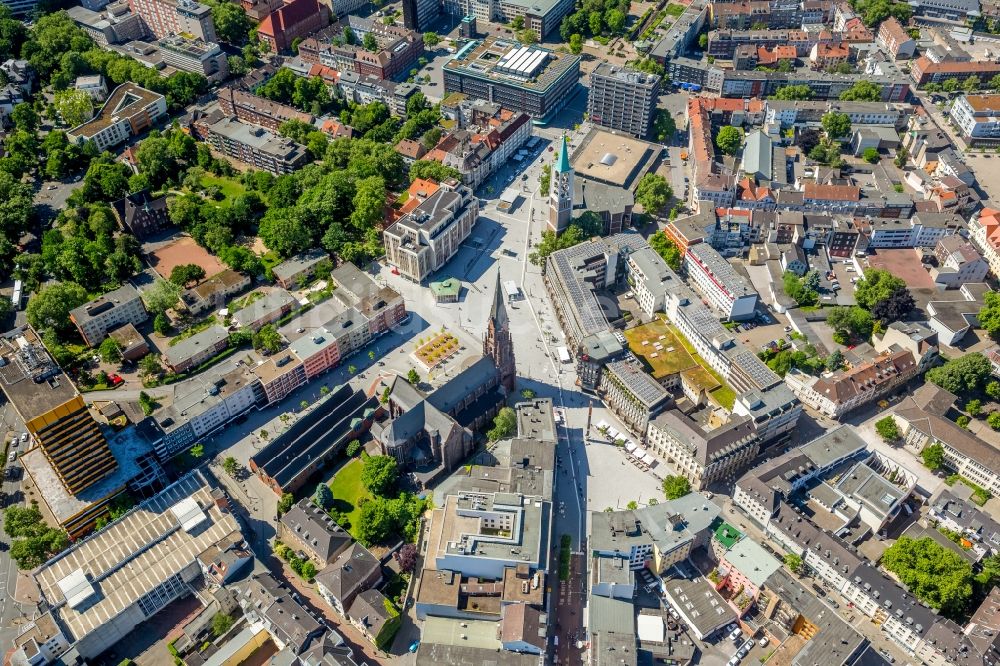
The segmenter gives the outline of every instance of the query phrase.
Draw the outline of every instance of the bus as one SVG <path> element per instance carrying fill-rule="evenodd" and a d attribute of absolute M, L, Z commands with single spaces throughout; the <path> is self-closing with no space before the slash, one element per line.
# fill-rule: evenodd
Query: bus
<path fill-rule="evenodd" d="M 21 308 L 23 286 L 21 280 L 15 280 L 11 300 L 14 310 L 18 312 Z"/>

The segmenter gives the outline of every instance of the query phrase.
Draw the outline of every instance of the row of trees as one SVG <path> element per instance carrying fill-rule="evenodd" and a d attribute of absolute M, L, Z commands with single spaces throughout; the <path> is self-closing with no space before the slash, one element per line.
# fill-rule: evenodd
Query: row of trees
<path fill-rule="evenodd" d="M 841 93 L 839 99 L 843 101 L 881 101 L 882 89 L 876 84 L 866 80 L 859 80 L 851 87 Z M 812 99 L 813 91 L 808 85 L 791 85 L 778 88 L 773 95 L 774 99 L 790 101 Z"/>

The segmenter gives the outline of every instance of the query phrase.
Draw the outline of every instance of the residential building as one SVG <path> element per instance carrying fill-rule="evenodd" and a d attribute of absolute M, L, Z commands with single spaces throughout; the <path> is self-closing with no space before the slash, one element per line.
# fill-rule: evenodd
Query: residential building
<path fill-rule="evenodd" d="M 959 534 L 971 544 L 971 548 L 981 557 L 1000 551 L 1000 524 L 987 513 L 974 505 L 971 501 L 960 499 L 947 490 L 943 490 L 937 497 L 932 499 L 929 505 L 928 518 L 937 522 L 940 526 Z"/>
<path fill-rule="evenodd" d="M 26 433 L 38 444 L 62 487 L 72 494 L 79 493 L 93 486 L 116 470 L 118 464 L 103 433 L 89 412 L 86 403 L 49 355 L 34 330 L 25 327 L 14 329 L 0 336 L 0 357 L 4 362 L 0 369 L 0 387 L 24 424 Z"/>
<path fill-rule="evenodd" d="M 191 584 L 202 575 L 200 555 L 222 543 L 231 543 L 239 538 L 240 526 L 221 493 L 213 489 L 207 473 L 197 470 L 188 474 L 87 539 L 83 539 L 33 572 L 32 577 L 49 612 L 43 617 L 54 621 L 61 638 L 53 637 L 46 641 L 43 652 L 56 653 L 69 646 L 84 660 L 93 661 L 137 626 L 157 614 L 175 600 L 192 592 Z"/>
<path fill-rule="evenodd" d="M 94 102 L 103 102 L 108 93 L 106 84 L 102 75 L 78 76 L 73 86 L 75 90 L 81 90 L 88 93 Z"/>
<path fill-rule="evenodd" d="M 983 257 L 987 262 L 994 276 L 1000 275 L 1000 211 L 985 206 L 978 214 L 970 220 L 968 226 L 971 239 L 981 252 Z"/>
<path fill-rule="evenodd" d="M 272 132 L 277 132 L 281 124 L 290 120 L 296 120 L 310 124 L 313 124 L 313 115 L 297 110 L 293 107 L 258 96 L 249 91 L 241 89 L 235 86 L 228 86 L 219 89 L 217 93 L 220 108 L 227 115 L 236 117 L 239 121 L 260 126 Z"/>
<path fill-rule="evenodd" d="M 337 289 L 336 298 L 349 307 L 355 309 L 363 315 L 369 322 L 368 336 L 373 337 L 380 335 L 401 322 L 407 317 L 404 301 L 400 293 L 390 287 L 381 285 L 369 274 L 350 262 L 344 262 L 331 272 L 330 278 Z"/>
<path fill-rule="evenodd" d="M 278 54 L 288 51 L 293 41 L 325 27 L 329 22 L 329 10 L 327 5 L 314 0 L 290 0 L 263 19 L 257 29 L 258 36 L 268 47 L 271 52 Z"/>
<path fill-rule="evenodd" d="M 91 347 L 98 347 L 110 331 L 124 324 L 140 325 L 147 320 L 148 315 L 137 290 L 130 285 L 126 284 L 70 311 L 70 319 L 77 328 L 85 343 Z"/>
<path fill-rule="evenodd" d="M 905 399 L 894 412 L 894 417 L 900 425 L 904 446 L 918 455 L 928 445 L 940 445 L 944 451 L 945 466 L 992 493 L 1000 491 L 1000 453 L 995 447 L 962 428 L 945 416 L 957 397 L 938 387 L 928 384 L 916 391 L 913 396 Z"/>
<path fill-rule="evenodd" d="M 109 331 L 108 336 L 112 338 L 118 346 L 119 351 L 123 360 L 130 362 L 136 362 L 150 352 L 148 343 L 139 331 L 130 323 Z"/>
<path fill-rule="evenodd" d="M 361 437 L 368 432 L 380 408 L 378 397 L 367 397 L 363 392 L 356 392 L 346 385 L 333 389 L 293 424 L 250 458 L 249 468 L 255 473 L 278 495 L 284 492 L 293 492 L 302 486 L 315 471 L 338 456 L 348 443 Z"/>
<path fill-rule="evenodd" d="M 649 422 L 674 402 L 669 393 L 636 363 L 622 360 L 612 362 L 604 366 L 600 387 L 600 391 L 606 407 L 614 414 L 641 439 L 645 437 Z"/>
<path fill-rule="evenodd" d="M 173 35 L 190 35 L 205 42 L 216 42 L 217 40 L 210 7 L 192 0 L 129 0 L 129 6 L 134 14 L 140 16 L 149 33 L 160 39 Z"/>
<path fill-rule="evenodd" d="M 627 558 L 631 570 L 646 568 L 659 576 L 676 563 L 684 561 L 695 548 L 707 546 L 711 532 L 709 528 L 721 513 L 721 509 L 706 496 L 696 491 L 679 499 L 662 501 L 659 505 L 632 510 L 605 512 L 589 512 L 590 534 L 589 548 L 596 557 Z"/>
<path fill-rule="evenodd" d="M 894 60 L 913 58 L 917 43 L 895 17 L 890 17 L 880 24 L 875 43 Z"/>
<path fill-rule="evenodd" d="M 208 127 L 208 140 L 215 149 L 230 157 L 260 169 L 279 175 L 293 172 L 308 162 L 306 148 L 288 139 L 276 136 L 261 128 L 249 126 L 230 118 L 222 118 Z"/>
<path fill-rule="evenodd" d="M 259 381 L 246 365 L 242 363 L 236 367 L 220 376 L 196 375 L 188 380 L 175 385 L 173 400 L 166 406 L 158 408 L 152 417 L 163 436 L 154 445 L 157 454 L 161 459 L 166 460 L 188 449 L 204 437 L 224 427 L 236 419 L 268 402 Z"/>
<path fill-rule="evenodd" d="M 181 301 L 188 312 L 195 316 L 215 309 L 224 308 L 229 299 L 241 293 L 250 286 L 250 277 L 229 268 L 219 273 L 206 279 L 195 287 L 185 290 L 181 295 Z"/>
<path fill-rule="evenodd" d="M 873 335 L 872 344 L 876 352 L 883 354 L 905 350 L 910 352 L 917 361 L 918 374 L 934 366 L 939 358 L 938 335 L 927 323 L 915 322 L 893 322 L 887 326 L 881 334 Z"/>
<path fill-rule="evenodd" d="M 952 105 L 949 117 L 961 132 L 962 136 L 973 146 L 980 145 L 995 145 L 1000 139 L 1000 95 L 980 95 L 966 94 L 958 97 Z"/>
<path fill-rule="evenodd" d="M 401 617 L 398 609 L 380 592 L 374 589 L 367 589 L 358 594 L 346 613 L 352 625 L 358 629 L 372 644 L 384 649 L 389 647 L 401 623 Z"/>
<path fill-rule="evenodd" d="M 238 587 L 238 601 L 245 617 L 253 629 L 266 631 L 280 651 L 287 649 L 293 654 L 301 654 L 307 649 L 319 645 L 327 629 L 309 610 L 298 601 L 293 593 L 285 584 L 278 581 L 269 573 L 255 575 Z"/>
<path fill-rule="evenodd" d="M 99 153 L 119 145 L 149 129 L 166 116 L 166 102 L 164 96 L 140 87 L 133 83 L 127 82 L 118 86 L 111 94 L 94 118 L 68 131 L 66 136 L 70 141 L 80 144 L 86 141 L 92 141 Z"/>
<path fill-rule="evenodd" d="M 440 4 L 435 0 L 404 0 L 402 4 L 403 18 L 404 26 L 409 29 L 420 32 L 425 32 L 431 29 L 440 15 L 441 9 Z"/>
<path fill-rule="evenodd" d="M 926 310 L 930 316 L 929 325 L 938 333 L 940 342 L 945 345 L 953 346 L 962 340 L 977 320 L 978 314 L 984 305 L 985 295 L 991 291 L 988 285 L 984 283 L 966 283 L 959 288 L 957 293 L 948 300 L 934 300 L 927 303 Z"/>
<path fill-rule="evenodd" d="M 193 38 L 183 35 L 170 35 L 159 40 L 156 45 L 162 52 L 164 63 L 177 69 L 205 76 L 211 82 L 219 82 L 229 77 L 229 71 L 227 57 L 216 42 L 207 42 L 197 38 Z"/>
<path fill-rule="evenodd" d="M 321 568 L 331 563 L 352 544 L 352 537 L 335 523 L 325 511 L 314 503 L 311 498 L 303 498 L 279 519 L 277 537 L 286 545 L 304 554 Z"/>
<path fill-rule="evenodd" d="M 850 56 L 850 48 L 846 42 L 834 43 L 820 42 L 812 46 L 809 56 L 810 67 L 819 70 L 829 70 L 842 63 L 847 63 Z"/>
<path fill-rule="evenodd" d="M 815 377 L 794 369 L 786 375 L 785 381 L 803 403 L 832 418 L 838 419 L 857 408 L 872 403 L 904 384 L 917 374 L 918 364 L 909 349 L 896 352 L 886 353 L 859 364 L 848 370 L 835 372 L 831 377 Z"/>
<path fill-rule="evenodd" d="M 684 256 L 685 267 L 698 289 L 727 320 L 740 320 L 754 317 L 758 295 L 746 278 L 739 274 L 735 268 L 708 244 L 700 243 L 690 246 Z"/>
<path fill-rule="evenodd" d="M 360 592 L 374 588 L 382 581 L 382 567 L 377 558 L 360 543 L 353 542 L 345 549 L 316 576 L 317 590 L 326 602 L 340 615 L 346 617 L 349 609 Z"/>
<path fill-rule="evenodd" d="M 731 478 L 740 472 L 755 459 L 760 449 L 760 441 L 748 416 L 731 416 L 727 421 L 714 427 L 698 422 L 676 409 L 667 409 L 650 421 L 646 438 L 648 449 L 670 469 L 670 473 L 683 476 L 689 480 L 693 489 L 700 490 L 718 480 Z"/>
<path fill-rule="evenodd" d="M 456 169 L 462 176 L 462 182 L 473 190 L 477 189 L 491 174 L 517 157 L 518 151 L 531 136 L 532 132 L 531 118 L 528 114 L 507 109 L 498 104 L 479 99 L 464 99 L 456 106 L 442 109 L 459 122 L 459 128 L 443 137 L 434 148 L 426 153 L 421 159 L 433 160 Z"/>
<path fill-rule="evenodd" d="M 148 190 L 140 190 L 112 203 L 112 211 L 120 226 L 141 241 L 171 226 L 167 208 L 167 200 L 165 196 L 153 197 Z"/>
<path fill-rule="evenodd" d="M 417 181 L 410 189 L 410 197 L 405 206 L 407 212 L 383 233 L 387 261 L 398 269 L 402 276 L 414 282 L 422 283 L 451 260 L 468 237 L 478 217 L 479 201 L 474 195 L 471 189 L 454 181 L 435 183 L 431 181 Z"/>
<path fill-rule="evenodd" d="M 931 19 L 940 19 L 957 23 L 964 26 L 968 16 L 980 14 L 980 0 L 918 0 L 915 5 L 916 13 L 923 17 L 927 17 Z"/>
<path fill-rule="evenodd" d="M 444 65 L 444 94 L 459 92 L 475 98 L 496 102 L 513 111 L 527 113 L 537 120 L 549 117 L 564 106 L 578 85 L 580 57 L 572 54 L 552 52 L 537 46 L 525 46 L 489 35 L 484 41 L 471 42 Z"/>
<path fill-rule="evenodd" d="M 940 239 L 959 233 L 966 228 L 966 223 L 958 214 L 950 212 L 920 212 L 913 215 L 909 220 L 896 218 L 868 218 L 858 222 L 862 235 L 866 237 L 866 247 L 873 249 L 934 247 Z"/>
<path fill-rule="evenodd" d="M 171 372 L 180 373 L 197 366 L 208 360 L 228 347 L 229 342 L 227 329 L 220 325 L 216 324 L 167 348 L 162 356 L 164 362 Z"/>
<path fill-rule="evenodd" d="M 285 289 L 293 289 L 298 287 L 303 281 L 311 278 L 318 267 L 325 265 L 331 265 L 329 254 L 320 248 L 315 248 L 294 256 L 275 266 L 272 271 L 278 284 Z"/>
<path fill-rule="evenodd" d="M 304 365 L 291 349 L 285 349 L 271 356 L 264 362 L 254 367 L 252 371 L 259 381 L 267 402 L 272 404 L 285 399 L 293 391 L 305 384 L 306 378 Z"/>
<path fill-rule="evenodd" d="M 766 101 L 765 123 L 778 123 L 784 128 L 821 122 L 822 116 L 829 112 L 843 113 L 850 118 L 852 125 L 881 126 L 897 127 L 904 121 L 909 110 L 909 105 L 897 103 L 826 100 L 801 100 L 787 101 L 770 99 Z"/>
<path fill-rule="evenodd" d="M 268 324 L 272 324 L 297 307 L 299 303 L 290 293 L 283 289 L 277 288 L 265 293 L 260 298 L 253 298 L 255 292 L 250 295 L 251 302 L 243 308 L 235 311 L 230 315 L 234 324 L 241 328 L 246 328 L 256 332 Z"/>
<path fill-rule="evenodd" d="M 919 87 L 931 83 L 942 83 L 951 78 L 958 78 L 964 80 L 970 77 L 977 77 L 981 80 L 988 81 L 1000 72 L 1000 63 L 982 60 L 971 62 L 949 61 L 933 62 L 926 56 L 920 56 L 910 64 L 910 75 Z"/>
<path fill-rule="evenodd" d="M 972 244 L 964 238 L 956 234 L 939 239 L 935 248 L 935 256 L 938 265 L 930 269 L 930 273 L 936 285 L 949 289 L 955 289 L 969 283 L 984 283 L 989 270 L 989 265 Z"/>
<path fill-rule="evenodd" d="M 661 77 L 627 68 L 617 67 L 603 61 L 590 73 L 590 90 L 588 96 L 588 117 L 591 123 L 610 129 L 616 130 L 641 138 L 648 135 L 652 127 L 661 85 Z"/>
<path fill-rule="evenodd" d="M 339 72 L 352 71 L 361 76 L 373 76 L 380 80 L 391 79 L 417 66 L 416 62 L 424 53 L 423 34 L 402 26 L 387 25 L 376 17 L 366 18 L 348 14 L 339 22 L 303 40 L 299 46 L 299 56 L 303 62 L 332 68 Z M 377 47 L 374 51 L 369 51 L 358 44 L 370 33 L 375 38 Z M 343 31 L 348 28 L 354 33 L 357 44 L 343 44 Z"/>

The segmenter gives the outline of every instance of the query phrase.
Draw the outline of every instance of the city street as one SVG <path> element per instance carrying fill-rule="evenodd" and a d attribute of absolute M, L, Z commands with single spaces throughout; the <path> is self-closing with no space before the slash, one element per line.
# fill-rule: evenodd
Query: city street
<path fill-rule="evenodd" d="M 9 555 L 11 540 L 0 529 L 0 576 L 2 576 L 2 593 L 0 593 L 0 645 L 10 645 L 18 632 L 18 626 L 27 614 L 29 618 L 35 609 L 20 605 L 15 599 L 15 592 L 18 576 L 18 568 Z M 20 478 L 21 469 L 17 462 L 11 463 L 4 459 L 3 463 L 4 471 L 1 487 L 4 496 L 3 507 L 21 503 Z M 7 440 L 23 431 L 23 424 L 10 403 L 4 399 L 0 409 L 0 432 Z M 11 451 L 24 452 L 26 445 L 19 442 L 18 447 Z M 6 468 L 13 468 L 16 474 L 8 476 Z M 0 445 L 0 451 L 5 450 Z"/>

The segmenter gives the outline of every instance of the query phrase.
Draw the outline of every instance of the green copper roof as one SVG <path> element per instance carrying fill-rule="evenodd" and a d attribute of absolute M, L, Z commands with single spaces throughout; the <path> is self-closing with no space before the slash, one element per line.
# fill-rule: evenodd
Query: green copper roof
<path fill-rule="evenodd" d="M 565 173 L 571 170 L 568 154 L 569 153 L 567 136 L 563 135 L 562 139 L 562 143 L 559 154 L 559 160 L 556 169 L 558 173 Z"/>

